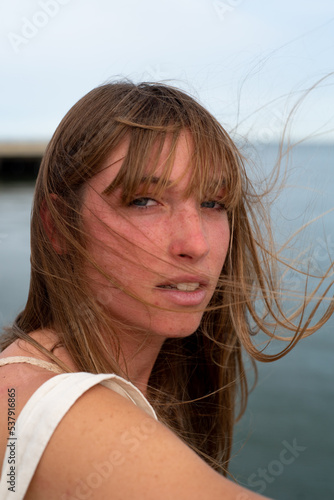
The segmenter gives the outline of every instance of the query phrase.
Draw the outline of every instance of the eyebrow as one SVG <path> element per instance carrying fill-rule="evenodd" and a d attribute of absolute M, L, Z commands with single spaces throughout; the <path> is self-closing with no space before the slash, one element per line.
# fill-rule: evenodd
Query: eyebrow
<path fill-rule="evenodd" d="M 156 185 L 159 183 L 161 178 L 156 176 L 143 176 L 140 180 L 140 184 L 146 183 L 149 180 L 150 183 Z M 166 180 L 164 183 L 166 186 L 167 187 L 174 183 L 170 180 Z"/>

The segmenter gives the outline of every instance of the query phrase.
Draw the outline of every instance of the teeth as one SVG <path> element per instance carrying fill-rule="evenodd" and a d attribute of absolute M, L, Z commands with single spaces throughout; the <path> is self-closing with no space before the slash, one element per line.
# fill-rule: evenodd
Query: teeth
<path fill-rule="evenodd" d="M 189 292 L 190 292 L 194 291 L 200 287 L 200 283 L 180 283 L 176 284 L 164 285 L 159 285 L 159 288 L 170 289 L 176 289 L 180 291 Z"/>
<path fill-rule="evenodd" d="M 200 284 L 198 283 L 178 283 L 176 286 L 177 289 L 181 291 L 189 292 L 194 291 L 198 288 L 199 288 Z"/>

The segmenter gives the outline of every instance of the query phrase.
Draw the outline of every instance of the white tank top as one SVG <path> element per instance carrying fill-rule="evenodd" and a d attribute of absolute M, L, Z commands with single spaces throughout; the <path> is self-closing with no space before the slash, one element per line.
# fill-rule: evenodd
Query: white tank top
<path fill-rule="evenodd" d="M 39 387 L 24 406 L 15 424 L 15 439 L 9 437 L 2 469 L 0 483 L 0 500 L 22 500 L 26 492 L 42 455 L 56 427 L 70 408 L 82 394 L 95 385 L 100 384 L 116 392 L 131 401 L 150 416 L 157 420 L 155 411 L 140 391 L 130 382 L 114 374 L 94 374 L 82 372 L 72 373 L 64 373 L 57 365 L 33 358 L 18 356 L 0 359 L 0 366 L 16 363 L 29 363 L 58 373 Z M 10 471 L 11 447 L 15 454 L 15 492 L 9 490 L 10 484 L 8 482 Z"/>

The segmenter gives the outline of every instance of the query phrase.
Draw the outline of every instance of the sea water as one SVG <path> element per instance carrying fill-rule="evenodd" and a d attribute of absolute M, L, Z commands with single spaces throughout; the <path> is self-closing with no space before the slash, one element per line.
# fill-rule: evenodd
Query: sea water
<path fill-rule="evenodd" d="M 259 377 L 258 384 L 250 396 L 247 411 L 236 427 L 232 460 L 230 470 L 240 483 L 277 500 L 334 500 L 334 317 L 319 332 L 299 343 L 296 348 L 285 357 L 273 363 L 258 363 Z M 275 218 L 275 234 L 279 242 L 286 240 L 299 228 L 334 207 L 334 147 L 330 145 L 308 145 L 294 148 L 288 167 L 289 173 L 284 190 L 277 201 L 273 200 L 269 208 Z M 30 210 L 33 193 L 33 184 L 0 184 L 0 326 L 9 323 L 25 304 L 29 283 L 29 263 L 30 251 L 29 236 Z M 334 254 L 334 212 L 329 212 L 307 228 L 304 233 L 298 235 L 298 252 L 303 266 L 315 274 L 326 268 Z M 256 155 L 250 152 L 254 162 L 269 173 L 276 158 L 277 145 L 260 146 Z M 287 274 L 285 278 L 286 288 L 298 292 L 302 282 L 294 275 Z"/>

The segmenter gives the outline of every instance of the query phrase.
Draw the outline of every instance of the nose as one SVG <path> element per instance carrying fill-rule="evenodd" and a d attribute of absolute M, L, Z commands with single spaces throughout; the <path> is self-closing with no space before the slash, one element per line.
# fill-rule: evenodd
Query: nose
<path fill-rule="evenodd" d="M 175 258 L 184 260 L 195 261 L 199 260 L 208 254 L 210 248 L 201 216 L 196 209 L 189 208 L 181 210 L 181 211 L 173 216 L 170 229 L 170 239 L 169 250 L 171 255 Z"/>

